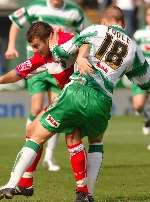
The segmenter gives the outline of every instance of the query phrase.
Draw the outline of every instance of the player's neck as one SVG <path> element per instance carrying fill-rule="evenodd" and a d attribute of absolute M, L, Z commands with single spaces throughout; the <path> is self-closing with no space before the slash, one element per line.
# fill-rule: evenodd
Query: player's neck
<path fill-rule="evenodd" d="M 64 2 L 63 1 L 59 4 L 55 4 L 51 2 L 48 0 L 48 2 L 47 2 L 49 6 L 54 8 L 55 9 L 59 9 L 63 7 L 64 6 Z"/>

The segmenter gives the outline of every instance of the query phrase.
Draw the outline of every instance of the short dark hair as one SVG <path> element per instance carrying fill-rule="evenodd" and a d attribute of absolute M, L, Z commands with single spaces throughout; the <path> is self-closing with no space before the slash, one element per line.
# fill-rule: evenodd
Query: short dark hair
<path fill-rule="evenodd" d="M 100 15 L 101 19 L 104 18 L 111 19 L 115 19 L 117 21 L 123 21 L 124 23 L 124 14 L 122 10 L 118 7 L 114 5 L 112 5 L 108 6 L 108 7 L 104 9 Z"/>
<path fill-rule="evenodd" d="M 32 42 L 35 37 L 37 37 L 41 39 L 41 40 L 45 40 L 46 39 L 50 36 L 51 33 L 53 33 L 53 29 L 52 26 L 51 26 L 47 23 L 39 21 L 40 22 L 33 23 L 29 29 L 28 30 L 26 34 L 27 41 L 30 43 Z"/>

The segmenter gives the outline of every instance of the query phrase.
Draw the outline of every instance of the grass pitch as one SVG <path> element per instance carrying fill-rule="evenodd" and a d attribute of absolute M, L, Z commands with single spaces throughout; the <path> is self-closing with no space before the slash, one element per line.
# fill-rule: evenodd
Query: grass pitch
<path fill-rule="evenodd" d="M 105 135 L 104 142 L 104 159 L 102 171 L 97 183 L 95 195 L 96 202 L 144 202 L 142 201 L 150 202 L 150 152 L 145 148 L 150 142 L 150 136 L 143 136 L 141 130 L 143 122 L 142 117 L 137 117 L 129 116 L 127 117 L 113 117 L 109 123 L 109 127 Z M 44 170 L 40 163 L 36 174 L 34 183 L 35 185 L 35 191 L 34 196 L 29 198 L 18 196 L 14 197 L 13 202 L 73 202 L 74 198 L 74 182 L 69 163 L 69 156 L 65 146 L 64 137 L 63 134 L 60 138 L 56 153 L 56 158 L 61 167 L 61 172 L 49 172 Z M 5 184 L 8 180 L 10 171 L 17 153 L 23 144 L 24 141 L 25 119 L 1 119 L 0 122 L 0 185 Z M 9 200 L 1 200 L 5 202 Z"/>

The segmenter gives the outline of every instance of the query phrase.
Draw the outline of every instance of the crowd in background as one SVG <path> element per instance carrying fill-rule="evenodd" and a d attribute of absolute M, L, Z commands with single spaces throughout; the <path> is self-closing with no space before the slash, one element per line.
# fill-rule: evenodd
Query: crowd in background
<path fill-rule="evenodd" d="M 83 9 L 89 9 L 87 8 L 94 9 L 95 9 L 99 11 L 103 9 L 112 4 L 115 4 L 122 9 L 123 9 L 124 12 L 127 25 L 127 31 L 131 38 L 136 30 L 144 25 L 144 10 L 146 5 L 150 3 L 150 0 L 128 0 L 124 1 L 120 0 L 76 0 L 77 3 L 80 4 Z"/>
<path fill-rule="evenodd" d="M 124 1 L 120 0 L 76 0 L 76 3 L 80 5 L 85 12 L 90 9 L 94 14 L 94 12 L 98 15 L 100 11 L 111 4 L 115 4 L 122 9 L 123 9 L 125 16 L 126 23 L 127 25 L 126 30 L 130 37 L 132 37 L 135 31 L 140 28 L 145 24 L 144 19 L 144 12 L 145 5 L 149 4 L 150 0 L 128 0 Z M 4 53 L 7 47 L 8 29 L 9 31 L 8 26 L 10 26 L 10 22 L 7 18 L 7 16 L 1 16 L 0 14 L 0 24 L 3 26 L 0 26 L 0 74 L 7 71 L 8 68 L 9 70 L 12 65 L 13 67 L 15 63 L 9 62 L 7 64 L 4 56 Z M 27 2 L 22 0 L 21 5 L 22 6 L 23 4 L 27 4 Z M 19 60 L 18 58 L 16 63 L 20 62 L 20 58 Z M 21 58 L 21 60 L 23 59 L 25 58 Z M 2 25 L 6 24 L 5 25 L 5 26 Z M 20 5 L 19 1 L 18 2 Z"/>

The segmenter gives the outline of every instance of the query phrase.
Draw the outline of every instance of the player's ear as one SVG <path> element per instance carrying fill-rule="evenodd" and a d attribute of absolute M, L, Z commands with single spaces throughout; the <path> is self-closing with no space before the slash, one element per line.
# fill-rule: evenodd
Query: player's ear
<path fill-rule="evenodd" d="M 125 28 L 126 25 L 124 20 L 123 23 L 122 27 Z"/>
<path fill-rule="evenodd" d="M 125 26 L 125 21 L 124 20 L 120 20 L 120 24 L 124 29 L 126 25 Z"/>
<path fill-rule="evenodd" d="M 50 34 L 49 45 L 50 50 L 53 46 L 58 45 L 58 33 L 54 31 L 55 32 Z"/>

